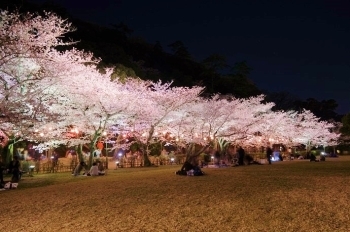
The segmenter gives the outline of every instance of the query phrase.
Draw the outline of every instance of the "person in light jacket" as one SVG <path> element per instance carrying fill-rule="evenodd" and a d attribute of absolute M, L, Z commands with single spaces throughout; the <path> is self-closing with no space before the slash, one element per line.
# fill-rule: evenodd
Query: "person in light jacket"
<path fill-rule="evenodd" d="M 98 176 L 99 174 L 99 170 L 96 162 L 94 162 L 91 167 L 89 173 L 90 176 Z"/>

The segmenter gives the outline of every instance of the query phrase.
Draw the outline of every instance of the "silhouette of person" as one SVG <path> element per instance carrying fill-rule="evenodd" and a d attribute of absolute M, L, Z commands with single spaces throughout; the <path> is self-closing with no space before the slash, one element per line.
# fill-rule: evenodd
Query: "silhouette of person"
<path fill-rule="evenodd" d="M 245 153 L 244 149 L 241 147 L 239 147 L 238 152 L 238 164 L 240 165 L 244 165 L 244 161 Z"/>
<path fill-rule="evenodd" d="M 269 164 L 271 164 L 271 158 L 273 154 L 273 151 L 269 145 L 266 150 L 266 157 L 267 159 Z"/>

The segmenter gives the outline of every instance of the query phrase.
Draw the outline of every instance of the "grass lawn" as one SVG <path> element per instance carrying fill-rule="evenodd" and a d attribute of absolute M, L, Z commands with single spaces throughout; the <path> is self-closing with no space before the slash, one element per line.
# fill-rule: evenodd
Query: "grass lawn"
<path fill-rule="evenodd" d="M 181 166 L 167 166 L 148 168 L 110 169 L 107 176 L 95 177 L 74 177 L 67 173 L 34 175 L 34 177 L 23 177 L 17 190 L 0 191 L 0 231 L 153 231 L 240 231 L 245 232 L 260 231 L 350 231 L 350 157 L 339 158 L 327 158 L 326 162 L 290 161 L 280 162 L 269 165 L 253 165 L 241 167 L 202 169 L 207 175 L 198 177 L 188 176 L 178 176 L 173 173 Z"/>

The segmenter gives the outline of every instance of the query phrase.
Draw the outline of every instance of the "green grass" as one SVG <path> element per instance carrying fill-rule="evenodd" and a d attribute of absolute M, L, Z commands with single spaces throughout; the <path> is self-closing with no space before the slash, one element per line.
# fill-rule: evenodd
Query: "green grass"
<path fill-rule="evenodd" d="M 240 167 L 213 169 L 204 168 L 205 176 L 194 177 L 190 176 L 178 176 L 173 173 L 181 166 L 161 166 L 163 167 L 109 170 L 107 176 L 97 177 L 74 177 L 67 173 L 33 175 L 34 177 L 23 177 L 17 190 L 0 191 L 1 215 L 0 231 L 299 231 L 350 231 L 349 221 L 350 165 L 350 157 L 326 159 L 326 162 L 290 161 L 275 163 L 271 165 L 255 165 Z"/>

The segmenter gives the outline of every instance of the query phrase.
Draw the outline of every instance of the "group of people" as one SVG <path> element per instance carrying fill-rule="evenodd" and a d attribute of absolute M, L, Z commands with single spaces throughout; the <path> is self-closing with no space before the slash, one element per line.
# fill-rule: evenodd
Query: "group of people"
<path fill-rule="evenodd" d="M 246 156 L 245 154 L 245 150 L 241 147 L 240 146 L 237 152 L 238 156 L 238 164 L 239 166 L 244 165 L 244 160 Z M 269 146 L 267 146 L 266 149 L 266 157 L 269 164 L 271 164 L 271 159 L 273 155 L 273 151 L 271 147 Z"/>
<path fill-rule="evenodd" d="M 244 165 L 244 160 L 246 156 L 244 149 L 241 147 L 239 147 L 237 151 L 238 161 L 238 163 L 237 164 L 241 166 L 242 165 Z M 273 155 L 273 151 L 271 147 L 269 146 L 267 147 L 266 148 L 266 158 L 268 163 L 271 164 L 271 159 Z"/>
<path fill-rule="evenodd" d="M 195 176 L 200 176 L 204 175 L 204 173 L 200 168 L 196 160 L 192 160 L 192 162 L 188 161 L 185 161 L 183 165 L 180 170 L 176 171 L 175 174 L 178 175 Z"/>
<path fill-rule="evenodd" d="M 192 162 L 186 161 L 180 170 L 175 172 L 175 174 L 180 175 L 202 175 L 204 174 L 200 169 L 196 162 Z M 251 156 L 246 156 L 245 151 L 241 146 L 240 146 L 237 151 L 237 166 L 241 166 L 244 165 L 244 160 L 247 160 L 250 165 L 251 161 L 252 163 L 253 161 L 252 157 L 251 160 L 247 159 Z M 271 147 L 269 146 L 267 146 L 266 151 L 266 157 L 269 164 L 271 164 L 271 158 L 273 155 L 273 151 Z"/>
<path fill-rule="evenodd" d="M 22 173 L 20 167 L 21 166 L 20 163 L 19 158 L 18 156 L 14 156 L 12 161 L 11 161 L 7 167 L 6 167 L 4 162 L 3 161 L 1 155 L 0 158 L 0 186 L 2 186 L 2 188 L 5 184 L 4 179 L 3 173 L 4 175 L 4 171 L 8 171 L 6 172 L 12 174 L 11 182 L 14 183 L 18 183 L 21 178 Z"/>
<path fill-rule="evenodd" d="M 81 175 L 90 176 L 98 176 L 105 175 L 105 171 L 103 165 L 101 161 L 93 162 L 93 163 L 90 169 L 88 171 L 88 167 L 86 163 L 82 161 L 77 165 L 72 174 L 72 175 L 77 176 L 84 170 L 83 174 Z"/>

